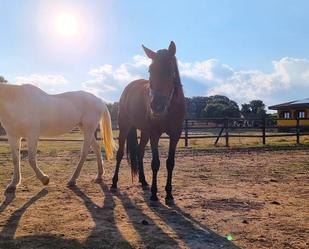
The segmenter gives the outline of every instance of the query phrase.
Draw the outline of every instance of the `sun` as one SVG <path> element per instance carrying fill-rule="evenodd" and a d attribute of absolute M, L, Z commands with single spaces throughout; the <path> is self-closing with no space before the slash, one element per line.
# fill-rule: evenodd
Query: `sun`
<path fill-rule="evenodd" d="M 63 36 L 70 37 L 76 35 L 78 32 L 79 26 L 78 19 L 73 14 L 67 13 L 62 13 L 57 16 L 56 15 L 55 24 L 55 28 L 57 32 L 58 33 Z"/>

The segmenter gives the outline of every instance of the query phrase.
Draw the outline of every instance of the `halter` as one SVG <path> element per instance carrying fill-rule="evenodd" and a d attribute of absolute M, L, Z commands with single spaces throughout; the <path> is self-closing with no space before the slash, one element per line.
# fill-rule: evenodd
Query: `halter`
<path fill-rule="evenodd" d="M 173 98 L 175 90 L 175 86 L 174 86 L 169 96 L 166 96 L 161 93 L 158 91 L 154 90 L 150 88 L 149 95 L 151 97 L 156 97 L 164 103 L 166 103 L 165 108 L 163 112 L 164 114 L 168 112 L 169 107 Z"/>
<path fill-rule="evenodd" d="M 150 88 L 149 95 L 150 97 L 154 97 L 158 98 L 160 102 L 165 103 L 166 103 L 165 106 L 163 113 L 164 114 L 166 114 L 167 113 L 170 106 L 173 98 L 175 94 L 176 90 L 177 84 L 180 83 L 179 74 L 176 57 L 175 56 L 174 67 L 174 71 L 172 72 L 173 76 L 173 83 L 174 85 L 172 90 L 169 96 L 166 96 L 164 95 L 160 92 L 156 90 Z M 160 50 L 159 50 L 157 53 L 164 52 Z"/>

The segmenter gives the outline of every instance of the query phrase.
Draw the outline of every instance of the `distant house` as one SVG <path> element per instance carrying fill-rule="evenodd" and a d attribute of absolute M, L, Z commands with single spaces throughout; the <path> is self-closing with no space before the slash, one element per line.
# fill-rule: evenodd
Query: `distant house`
<path fill-rule="evenodd" d="M 309 120 L 306 118 L 309 118 L 309 98 L 305 98 L 307 99 L 293 101 L 285 103 L 275 105 L 267 107 L 271 110 L 277 110 L 277 116 L 281 119 L 277 121 L 278 126 L 295 126 L 296 124 L 296 120 L 294 119 L 300 119 L 299 122 L 300 125 L 309 125 Z"/>

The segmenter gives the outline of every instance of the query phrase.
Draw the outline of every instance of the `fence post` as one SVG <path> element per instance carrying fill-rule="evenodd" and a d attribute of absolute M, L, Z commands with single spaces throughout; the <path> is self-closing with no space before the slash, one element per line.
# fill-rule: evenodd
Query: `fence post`
<path fill-rule="evenodd" d="M 266 145 L 266 120 L 264 116 L 262 119 L 262 131 L 263 141 L 263 145 Z"/>
<path fill-rule="evenodd" d="M 300 128 L 299 123 L 300 125 L 299 119 L 297 116 L 296 121 L 296 140 L 297 144 L 300 144 Z"/>
<path fill-rule="evenodd" d="M 185 147 L 188 147 L 188 119 L 185 119 Z"/>
<path fill-rule="evenodd" d="M 228 118 L 225 118 L 224 121 L 225 135 L 226 143 L 226 147 L 229 147 L 229 139 L 228 124 L 228 120 L 229 122 Z"/>

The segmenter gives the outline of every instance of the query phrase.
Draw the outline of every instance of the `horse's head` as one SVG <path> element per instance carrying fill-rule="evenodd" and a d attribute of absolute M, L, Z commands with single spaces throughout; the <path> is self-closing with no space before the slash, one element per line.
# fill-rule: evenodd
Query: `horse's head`
<path fill-rule="evenodd" d="M 173 41 L 170 44 L 168 49 L 159 50 L 155 52 L 143 46 L 143 48 L 146 54 L 152 61 L 151 65 L 149 67 L 150 79 L 149 77 L 150 87 L 149 95 L 150 99 L 150 105 L 152 116 L 159 117 L 166 114 L 175 92 L 175 87 L 176 81 L 180 81 L 179 76 L 177 64 L 175 55 L 176 51 L 176 47 Z"/>

